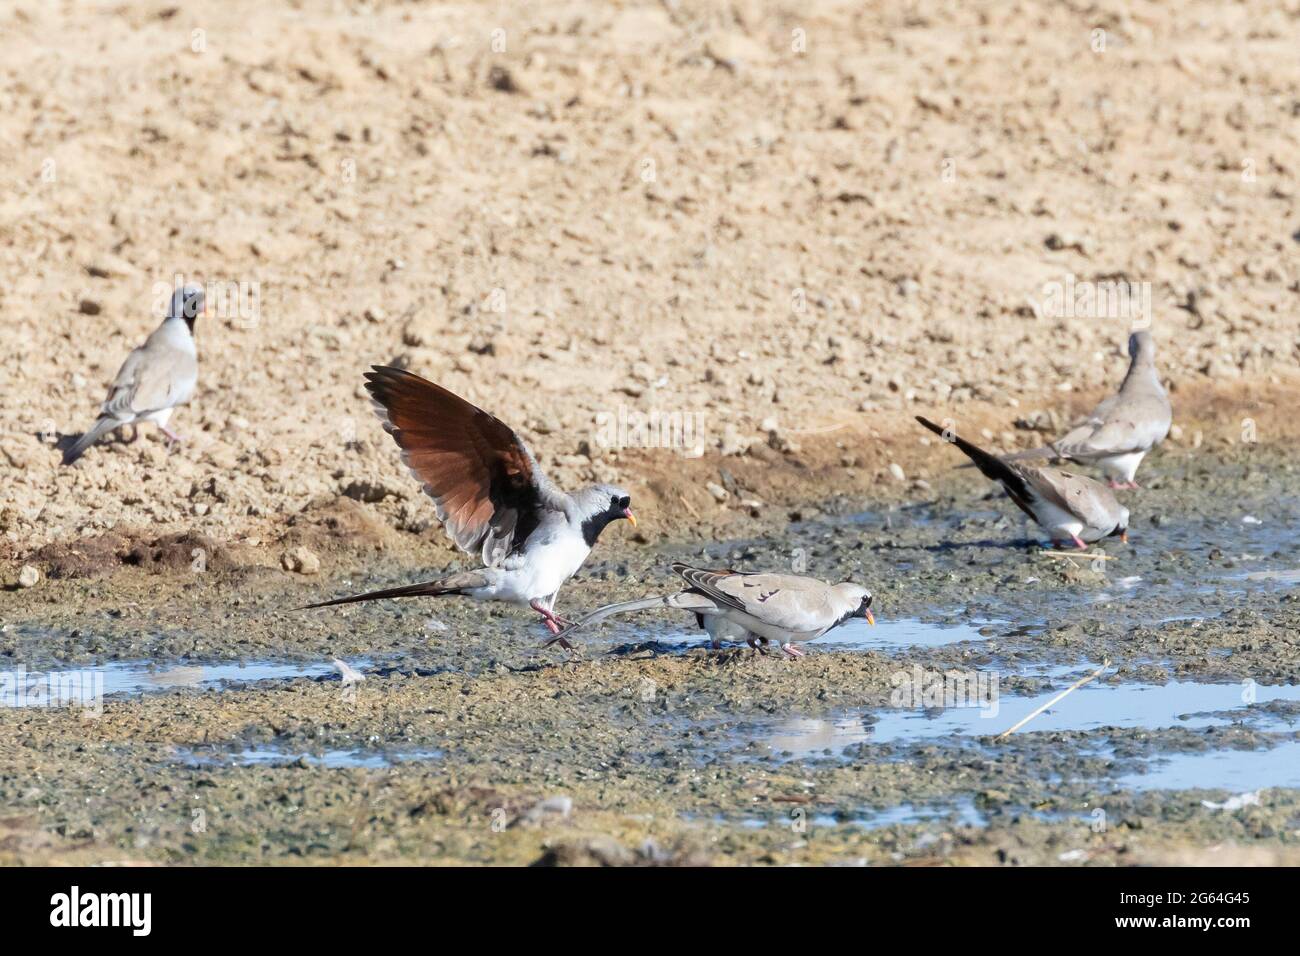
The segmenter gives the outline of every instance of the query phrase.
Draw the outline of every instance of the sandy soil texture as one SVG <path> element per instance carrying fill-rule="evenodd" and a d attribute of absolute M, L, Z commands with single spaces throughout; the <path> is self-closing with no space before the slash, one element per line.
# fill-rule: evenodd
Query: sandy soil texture
<path fill-rule="evenodd" d="M 1003 446 L 1040 437 L 1012 426 L 1065 420 L 1122 373 L 1122 340 L 1145 295 L 1184 430 L 1239 442 L 1251 414 L 1263 442 L 1294 426 L 1266 406 L 1293 407 L 1298 351 L 1295 162 L 1300 131 L 1300 29 L 1293 4 L 912 3 L 883 11 L 846 3 L 376 4 L 234 2 L 16 3 L 0 14 L 0 327 L 6 427 L 0 439 L 0 525 L 11 557 L 109 529 L 202 536 L 251 548 L 249 559 L 278 565 L 288 523 L 342 495 L 361 502 L 359 519 L 419 533 L 432 516 L 362 399 L 359 375 L 369 363 L 402 363 L 470 397 L 520 429 L 558 480 L 618 479 L 633 489 L 656 535 L 744 520 L 775 502 L 819 501 L 834 489 L 908 494 L 887 466 L 898 461 L 909 481 L 929 473 L 911 412 L 969 420 Z M 172 422 L 190 441 L 170 452 L 149 426 L 138 443 L 97 446 L 75 469 L 60 468 L 56 441 L 85 429 L 122 358 L 152 328 L 177 276 L 207 282 L 212 315 L 199 321 L 200 391 Z M 686 441 L 651 433 L 644 440 L 702 447 L 699 460 L 617 431 L 618 421 L 654 413 L 676 415 L 696 429 Z M 1045 284 L 1134 282 L 1135 299 L 1067 310 Z"/>

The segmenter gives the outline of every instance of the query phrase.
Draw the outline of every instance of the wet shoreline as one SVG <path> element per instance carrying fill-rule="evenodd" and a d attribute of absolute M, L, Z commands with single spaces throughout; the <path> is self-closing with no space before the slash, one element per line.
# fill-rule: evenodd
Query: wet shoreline
<path fill-rule="evenodd" d="M 665 564 L 676 558 L 751 568 L 798 567 L 825 579 L 860 579 L 876 592 L 879 626 L 847 628 L 811 645 L 800 662 L 738 648 L 710 651 L 689 620 L 642 614 L 592 628 L 577 659 L 539 647 L 546 634 L 525 614 L 461 602 L 393 602 L 329 612 L 288 612 L 306 595 L 348 586 L 341 578 L 303 580 L 255 569 L 123 584 L 121 579 L 51 582 L 48 604 L 6 602 L 0 661 L 40 679 L 50 671 L 99 671 L 105 679 L 99 714 L 48 706 L 0 707 L 0 798 L 16 822 L 0 853 L 5 861 L 584 863 L 1122 863 L 1203 861 L 1225 841 L 1252 858 L 1294 862 L 1300 840 L 1300 782 L 1291 771 L 1300 723 L 1299 501 L 1291 462 L 1260 457 L 1211 463 L 1165 460 L 1136 501 L 1133 546 L 1108 548 L 1109 561 L 1046 554 L 1011 507 L 962 474 L 942 483 L 932 501 L 864 509 L 862 501 L 825 502 L 816 515 L 750 541 L 601 550 L 561 598 L 572 609 L 670 589 Z M 896 705 L 906 675 L 950 673 L 995 679 L 996 706 L 986 718 L 967 700 Z M 1008 738 L 995 735 L 1107 659 L 1108 671 Z M 377 559 L 347 577 L 371 587 L 412 578 L 412 569 Z M 337 656 L 367 675 L 346 685 L 329 662 Z"/>

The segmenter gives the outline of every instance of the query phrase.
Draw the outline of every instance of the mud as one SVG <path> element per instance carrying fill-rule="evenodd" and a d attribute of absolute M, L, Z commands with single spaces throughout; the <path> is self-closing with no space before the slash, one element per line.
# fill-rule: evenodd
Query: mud
<path fill-rule="evenodd" d="M 797 566 L 826 579 L 860 579 L 876 592 L 879 626 L 838 632 L 797 661 L 740 649 L 708 650 L 689 621 L 643 614 L 592 629 L 575 658 L 540 646 L 547 634 L 528 614 L 455 601 L 399 602 L 301 613 L 290 608 L 321 595 L 414 579 L 428 550 L 419 543 L 354 553 L 351 574 L 307 576 L 252 565 L 177 571 L 129 566 L 99 577 L 68 577 L 1 594 L 0 661 L 38 690 L 49 673 L 100 676 L 102 700 L 0 709 L 0 860 L 7 862 L 613 864 L 790 863 L 1096 864 L 1300 861 L 1300 782 L 1291 768 L 1300 737 L 1300 597 L 1296 472 L 1284 450 L 1242 449 L 1214 460 L 1165 452 L 1133 499 L 1132 545 L 1107 547 L 1108 561 L 1048 555 L 1015 511 L 968 471 L 948 473 L 923 500 L 890 504 L 844 497 L 727 544 L 610 542 L 560 597 L 565 612 L 672 586 L 663 568 L 675 558 L 756 568 Z M 898 701 L 899 681 L 915 671 L 997 676 L 997 713 Z M 1106 661 L 1106 673 L 1009 738 L 996 739 L 1039 699 L 1045 700 Z M 346 685 L 328 662 L 338 656 L 367 676 Z M 1245 790 L 1260 791 L 1234 810 L 1213 808 Z"/>

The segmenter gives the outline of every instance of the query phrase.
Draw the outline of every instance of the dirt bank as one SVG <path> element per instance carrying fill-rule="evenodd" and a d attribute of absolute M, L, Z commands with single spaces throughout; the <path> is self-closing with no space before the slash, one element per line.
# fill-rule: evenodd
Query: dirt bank
<path fill-rule="evenodd" d="M 1193 414 L 1207 401 L 1297 386 L 1294 170 L 1300 78 L 1295 20 L 1282 2 L 1229 9 L 1193 3 L 1123 15 L 1050 5 L 910 3 L 906 12 L 854 11 L 826 2 L 781 12 L 748 0 L 667 9 L 658 3 L 422 6 L 382 1 L 350 13 L 322 0 L 289 6 L 244 0 L 220 4 L 17 5 L 0 29 L 0 134 L 11 169 L 0 197 L 0 370 L 8 424 L 0 440 L 0 530 L 14 553 L 121 527 L 276 550 L 290 520 L 315 501 L 347 493 L 375 508 L 383 524 L 419 531 L 429 515 L 359 394 L 360 373 L 372 362 L 400 362 L 468 396 L 519 428 L 563 484 L 608 478 L 631 484 L 662 531 L 729 520 L 705 487 L 725 466 L 747 497 L 778 507 L 888 482 L 888 457 L 911 471 L 914 411 L 972 421 L 1001 437 L 1019 416 L 1074 407 L 1120 375 L 1128 312 L 1107 307 L 1055 315 L 1045 283 L 1127 281 L 1151 292 L 1150 314 L 1184 425 L 1240 440 L 1242 414 Z M 212 283 L 214 316 L 199 323 L 200 392 L 173 422 L 191 440 L 170 454 L 156 436 L 96 448 L 74 469 L 61 468 L 55 442 L 86 427 L 123 356 L 150 328 L 177 275 Z M 657 412 L 689 417 L 707 451 L 755 451 L 685 464 L 674 449 L 600 448 L 599 423 Z"/>

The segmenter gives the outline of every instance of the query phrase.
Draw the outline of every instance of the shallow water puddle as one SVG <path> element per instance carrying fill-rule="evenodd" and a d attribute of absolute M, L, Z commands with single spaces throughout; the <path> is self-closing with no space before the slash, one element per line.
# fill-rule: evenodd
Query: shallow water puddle
<path fill-rule="evenodd" d="M 1267 749 L 1253 750 L 1219 750 L 1163 755 L 1151 761 L 1144 772 L 1131 773 L 1118 778 L 1117 783 L 1125 789 L 1140 790 L 1225 789 L 1238 793 L 1277 787 L 1300 788 L 1300 741 L 1292 740 Z"/>
<path fill-rule="evenodd" d="M 317 751 L 294 751 L 272 747 L 249 747 L 242 751 L 229 754 L 188 750 L 180 750 L 177 755 L 181 762 L 203 767 L 219 765 L 252 766 L 290 766 L 295 764 L 329 769 L 344 768 L 381 768 L 407 762 L 436 760 L 442 757 L 442 752 L 437 750 L 402 751 L 363 749 L 332 749 Z"/>
<path fill-rule="evenodd" d="M 1300 701 L 1300 685 L 1272 686 L 1171 682 L 1164 684 L 1106 684 L 1085 686 L 1034 719 L 1017 733 L 1056 731 L 1086 731 L 1104 728 L 1201 728 L 1245 721 L 1286 730 L 1290 725 L 1284 718 L 1256 708 L 1274 701 Z M 794 718 L 750 728 L 751 737 L 772 754 L 810 755 L 829 751 L 836 755 L 851 745 L 863 743 L 905 743 L 949 736 L 982 736 L 999 734 L 1059 694 L 1061 688 L 1031 697 L 984 696 L 982 706 L 923 709 L 884 708 L 834 719 Z M 1253 693 L 1253 706 L 1245 701 Z"/>
<path fill-rule="evenodd" d="M 950 622 L 938 623 L 912 618 L 886 619 L 878 618 L 875 628 L 862 619 L 848 622 L 806 646 L 810 648 L 825 648 L 832 651 L 859 650 L 893 650 L 922 647 L 938 647 L 966 641 L 988 641 L 997 635 L 981 633 L 988 627 L 1014 628 L 1011 623 L 996 621 L 983 621 L 975 623 Z M 696 629 L 676 629 L 661 632 L 644 628 L 624 626 L 609 636 L 613 644 L 621 641 L 638 645 L 651 644 L 673 652 L 681 652 L 696 647 L 709 648 L 709 638 L 704 631 Z M 768 653 L 781 654 L 774 644 L 768 646 Z M 744 643 L 723 645 L 744 648 Z"/>
<path fill-rule="evenodd" d="M 1243 580 L 1271 582 L 1286 586 L 1300 584 L 1300 569 L 1285 569 L 1254 572 L 1247 573 L 1242 576 Z"/>
<path fill-rule="evenodd" d="M 807 823 L 813 827 L 851 826 L 866 829 L 877 829 L 894 825 L 907 825 L 934 821 L 948 823 L 958 826 L 982 827 L 989 825 L 986 816 L 975 807 L 973 800 L 968 798 L 957 801 L 954 805 L 921 805 L 906 803 L 882 809 L 867 809 L 849 814 L 818 813 L 806 818 Z M 803 812 L 796 808 L 789 811 L 787 815 L 734 817 L 720 814 L 712 818 L 714 823 L 736 825 L 751 829 L 760 829 L 772 826 L 789 826 L 795 821 L 804 821 Z"/>
<path fill-rule="evenodd" d="M 98 700 L 111 696 L 165 691 L 180 688 L 221 689 L 266 680 L 314 679 L 337 673 L 332 663 L 275 662 L 258 660 L 239 663 L 190 664 L 184 662 L 162 666 L 149 662 L 116 662 L 98 666 L 63 670 L 31 671 L 21 668 L 0 673 L 0 707 L 62 706 Z M 368 659 L 348 662 L 354 669 L 363 670 L 372 664 Z"/>
<path fill-rule="evenodd" d="M 948 623 L 941 624 L 912 618 L 893 619 L 877 618 L 877 625 L 873 627 L 863 620 L 851 620 L 816 640 L 816 646 L 836 649 L 862 649 L 918 647 L 937 647 L 967 641 L 984 641 L 993 636 L 982 633 L 986 627 L 1014 626 L 1006 622 Z"/>
<path fill-rule="evenodd" d="M 1069 617 L 1081 611 L 1092 617 L 1118 618 L 1126 625 L 1159 623 L 1172 619 L 1213 618 L 1238 604 L 1240 595 L 1288 590 L 1300 582 L 1300 513 L 1294 500 L 1272 502 L 1265 519 L 1255 524 L 1203 515 L 1187 521 L 1166 521 L 1136 526 L 1130 546 L 1108 541 L 1093 547 L 1110 559 L 1090 560 L 1089 552 L 1065 556 L 1022 552 L 1011 537 L 1006 542 L 1008 567 L 1024 574 L 1021 585 L 1006 590 L 989 588 L 971 599 L 970 613 L 989 619 L 1040 621 Z M 1043 585 L 1062 565 L 1105 574 L 1100 586 L 1059 587 Z M 955 541 L 949 550 L 935 552 L 937 570 L 970 562 L 970 549 L 989 543 Z"/>

